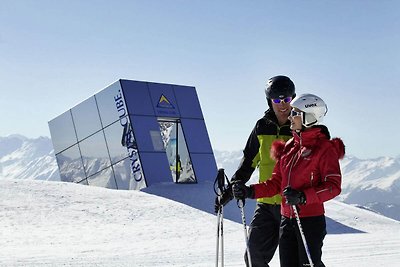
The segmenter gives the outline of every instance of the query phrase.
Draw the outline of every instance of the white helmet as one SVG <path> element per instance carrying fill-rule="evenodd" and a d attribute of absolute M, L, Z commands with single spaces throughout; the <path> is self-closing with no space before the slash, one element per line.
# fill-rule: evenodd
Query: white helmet
<path fill-rule="evenodd" d="M 290 105 L 293 107 L 298 109 L 302 111 L 302 123 L 305 127 L 309 127 L 313 125 L 320 124 L 323 120 L 324 117 L 328 111 L 327 106 L 323 100 L 319 97 L 315 95 L 311 94 L 303 94 L 296 97 L 291 101 Z"/>

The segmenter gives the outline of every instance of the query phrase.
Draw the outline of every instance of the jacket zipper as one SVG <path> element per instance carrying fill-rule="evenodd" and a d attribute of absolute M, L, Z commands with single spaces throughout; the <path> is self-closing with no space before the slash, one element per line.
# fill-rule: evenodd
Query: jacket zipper
<path fill-rule="evenodd" d="M 313 185 L 314 174 L 312 171 L 311 174 L 311 188 Z"/>
<path fill-rule="evenodd" d="M 300 149 L 299 151 L 294 154 L 291 161 L 292 161 L 289 169 L 288 177 L 288 181 L 287 186 L 290 186 L 291 174 L 292 169 L 295 164 L 298 160 L 300 158 L 299 153 L 302 150 Z M 292 219 L 293 218 L 293 214 L 294 212 L 292 207 L 290 205 L 290 219 Z M 298 156 L 297 158 L 295 157 Z"/>
<path fill-rule="evenodd" d="M 298 151 L 294 154 L 291 160 L 292 161 L 289 169 L 288 176 L 288 181 L 287 186 L 290 186 L 291 174 L 292 169 L 295 164 L 296 164 L 300 157 L 302 145 L 302 139 L 300 135 L 299 136 L 300 142 L 300 146 Z M 290 206 L 290 219 L 294 218 L 293 217 L 293 213 L 294 213 L 292 206 Z M 297 159 L 296 157 L 297 155 Z"/>
<path fill-rule="evenodd" d="M 285 124 L 281 126 L 278 124 L 272 121 L 270 122 L 272 122 L 276 125 L 277 129 L 276 139 L 277 137 L 277 139 L 280 138 L 281 134 L 280 133 L 281 129 L 284 128 L 289 127 L 289 126 Z"/>

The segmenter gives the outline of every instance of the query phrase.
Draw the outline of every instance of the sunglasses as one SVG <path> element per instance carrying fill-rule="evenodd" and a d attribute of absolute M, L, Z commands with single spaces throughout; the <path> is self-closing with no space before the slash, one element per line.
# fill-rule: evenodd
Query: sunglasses
<path fill-rule="evenodd" d="M 271 99 L 273 103 L 278 104 L 279 104 L 283 102 L 283 103 L 287 103 L 291 102 L 292 98 L 293 97 L 285 97 L 287 98 L 279 99 L 281 98 Z"/>
<path fill-rule="evenodd" d="M 302 111 L 296 111 L 292 109 L 290 113 L 291 118 L 292 117 L 301 116 L 302 115 Z"/>

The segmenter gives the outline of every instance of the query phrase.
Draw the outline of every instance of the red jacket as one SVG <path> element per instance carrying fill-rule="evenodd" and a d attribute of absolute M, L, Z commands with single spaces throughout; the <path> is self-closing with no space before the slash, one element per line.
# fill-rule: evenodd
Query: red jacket
<path fill-rule="evenodd" d="M 298 207 L 300 217 L 318 216 L 324 214 L 324 209 L 323 202 L 328 201 L 341 193 L 341 173 L 338 159 L 342 159 L 344 155 L 344 145 L 341 139 L 335 138 L 330 141 L 329 130 L 324 126 L 319 126 L 307 129 L 299 134 L 293 131 L 293 138 L 284 143 L 283 141 L 277 141 L 273 143 L 271 150 L 271 156 L 277 161 L 271 178 L 265 182 L 252 185 L 256 198 L 272 196 L 283 191 L 288 186 L 299 191 L 303 191 L 306 198 L 306 203 Z M 286 199 L 283 197 L 281 209 L 281 214 L 287 217 L 294 217 L 292 207 L 286 203 Z"/>

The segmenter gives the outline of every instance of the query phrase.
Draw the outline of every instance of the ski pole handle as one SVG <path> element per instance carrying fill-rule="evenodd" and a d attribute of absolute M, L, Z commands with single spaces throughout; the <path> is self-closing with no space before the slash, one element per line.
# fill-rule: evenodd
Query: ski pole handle
<path fill-rule="evenodd" d="M 219 170 L 218 168 L 217 178 L 217 182 L 218 188 L 222 191 L 219 193 L 223 193 L 224 188 L 225 184 L 225 175 L 224 170 L 225 169 L 221 168 Z"/>
<path fill-rule="evenodd" d="M 237 202 L 237 206 L 240 208 L 244 208 L 245 204 L 245 199 L 238 199 Z"/>

